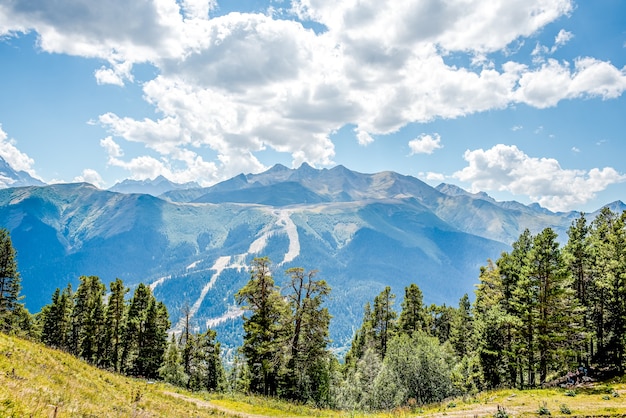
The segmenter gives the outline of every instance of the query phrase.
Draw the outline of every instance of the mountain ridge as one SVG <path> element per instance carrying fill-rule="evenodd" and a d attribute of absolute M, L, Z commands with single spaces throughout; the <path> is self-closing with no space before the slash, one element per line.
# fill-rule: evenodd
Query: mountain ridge
<path fill-rule="evenodd" d="M 413 282 L 420 286 L 428 303 L 456 304 L 463 293 L 472 293 L 481 266 L 501 255 L 526 227 L 535 234 L 549 225 L 564 237 L 573 213 L 555 214 L 520 204 L 503 203 L 457 190 L 445 194 L 415 178 L 391 172 L 368 174 L 353 172 L 342 166 L 318 171 L 309 166 L 298 169 L 276 166 L 263 173 L 238 176 L 208 188 L 169 191 L 162 196 L 102 190 L 85 183 L 0 189 L 0 225 L 9 228 L 16 248 L 27 307 L 35 312 L 48 302 L 54 288 L 77 282 L 79 275 L 98 275 L 105 284 L 118 277 L 132 287 L 141 281 L 150 284 L 157 296 L 166 303 L 176 325 L 184 305 L 193 307 L 193 322 L 200 330 L 211 323 L 226 344 L 235 345 L 241 339 L 240 312 L 234 301 L 234 293 L 248 281 L 247 265 L 254 256 L 268 256 L 273 262 L 274 278 L 279 285 L 285 284 L 284 270 L 293 265 L 316 271 L 334 288 L 327 305 L 335 318 L 330 332 L 337 346 L 346 346 L 361 318 L 363 304 L 389 285 L 397 295 Z M 625 205 L 615 202 L 616 209 Z"/>

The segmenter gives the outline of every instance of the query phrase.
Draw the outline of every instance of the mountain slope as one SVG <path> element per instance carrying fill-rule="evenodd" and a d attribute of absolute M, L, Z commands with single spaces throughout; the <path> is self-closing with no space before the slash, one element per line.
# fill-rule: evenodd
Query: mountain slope
<path fill-rule="evenodd" d="M 206 403 L 202 405 L 186 396 L 174 396 L 169 393 L 174 389 L 163 384 L 128 378 L 96 368 L 62 351 L 48 348 L 38 344 L 0 333 L 0 417 L 61 417 L 70 416 L 93 417 L 180 417 L 184 416 L 203 417 L 212 417 L 219 411 L 210 409 Z M 233 413 L 225 416 L 240 416 Z"/>
<path fill-rule="evenodd" d="M 153 196 L 158 196 L 164 193 L 175 190 L 184 190 L 196 188 L 200 188 L 198 184 L 194 182 L 190 182 L 182 184 L 172 182 L 162 176 L 159 176 L 151 180 L 133 180 L 127 179 L 121 182 L 117 183 L 108 190 L 121 193 L 132 193 L 149 194 Z"/>
<path fill-rule="evenodd" d="M 13 169 L 4 158 L 0 157 L 0 188 L 30 186 L 32 185 L 39 186 L 46 184 L 33 177 L 25 171 Z"/>
<path fill-rule="evenodd" d="M 345 346 L 361 320 L 363 305 L 389 284 L 397 295 L 403 295 L 404 287 L 415 282 L 424 290 L 425 302 L 455 304 L 464 293 L 471 294 L 482 264 L 501 255 L 526 227 L 535 233 L 550 225 L 562 235 L 571 222 L 571 214 L 556 214 L 521 205 L 508 205 L 458 191 L 443 193 L 414 178 L 390 172 L 367 174 L 353 172 L 342 166 L 318 171 L 305 164 L 296 171 L 279 165 L 261 174 L 239 176 L 210 188 L 170 191 L 162 199 L 144 194 L 125 194 L 100 190 L 88 184 L 69 184 L 0 190 L 0 225 L 9 228 L 16 248 L 27 307 L 34 313 L 48 303 L 55 288 L 77 283 L 79 275 L 98 275 L 106 284 L 118 277 L 131 287 L 142 281 L 150 284 L 158 298 L 166 302 L 176 330 L 182 306 L 190 306 L 195 327 L 216 327 L 222 341 L 234 346 L 241 340 L 241 312 L 234 303 L 234 294 L 249 280 L 248 265 L 254 256 L 267 256 L 272 260 L 274 277 L 279 286 L 286 283 L 285 269 L 296 266 L 319 271 L 319 277 L 327 280 L 333 290 L 327 304 L 333 316 L 331 336 L 336 346 Z"/>

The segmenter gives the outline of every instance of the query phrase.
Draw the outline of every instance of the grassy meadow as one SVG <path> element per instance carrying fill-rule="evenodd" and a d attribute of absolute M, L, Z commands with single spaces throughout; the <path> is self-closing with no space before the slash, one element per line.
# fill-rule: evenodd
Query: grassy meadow
<path fill-rule="evenodd" d="M 370 414 L 351 411 L 337 411 L 321 410 L 264 397 L 223 394 L 191 393 L 161 383 L 129 378 L 95 368 L 63 352 L 45 347 L 44 345 L 5 335 L 0 333 L 0 417 L 206 417 L 211 416 L 268 417 L 393 417 L 436 416 L 457 417 L 493 417 L 499 408 L 510 417 L 527 417 L 544 415 L 581 417 L 626 416 L 626 384 L 623 379 L 600 383 L 584 388 L 566 389 L 504 390 L 484 392 L 476 396 L 448 400 L 442 403 L 425 407 L 414 406 L 383 413 Z"/>

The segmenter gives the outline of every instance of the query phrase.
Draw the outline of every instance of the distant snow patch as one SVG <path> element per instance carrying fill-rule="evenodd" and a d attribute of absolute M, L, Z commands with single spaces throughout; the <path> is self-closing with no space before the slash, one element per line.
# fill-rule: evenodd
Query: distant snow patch
<path fill-rule="evenodd" d="M 243 315 L 244 311 L 240 308 L 232 305 L 228 307 L 227 312 L 220 316 L 215 318 L 211 318 L 206 321 L 207 328 L 213 328 L 229 320 L 232 320 Z"/>

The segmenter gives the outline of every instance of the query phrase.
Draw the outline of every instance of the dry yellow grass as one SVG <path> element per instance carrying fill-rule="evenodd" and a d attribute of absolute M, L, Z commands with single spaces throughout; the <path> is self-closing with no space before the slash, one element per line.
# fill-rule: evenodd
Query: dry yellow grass
<path fill-rule="evenodd" d="M 247 417 L 397 417 L 492 417 L 500 405 L 512 417 L 536 417 L 540 406 L 544 405 L 553 416 L 590 417 L 626 416 L 626 384 L 618 381 L 608 382 L 588 388 L 578 388 L 572 393 L 564 389 L 520 390 L 504 390 L 485 392 L 473 397 L 460 398 L 423 408 L 404 408 L 389 412 L 372 414 L 343 411 L 319 410 L 274 399 L 239 395 L 195 394 L 176 389 L 168 385 L 129 378 L 95 368 L 65 353 L 34 343 L 0 333 L 0 417 L 205 417 L 217 415 Z"/>
<path fill-rule="evenodd" d="M 53 350 L 41 345 L 5 335 L 0 333 L 0 417 L 192 417 L 203 417 L 214 416 L 218 411 L 199 406 L 194 403 L 175 398 L 166 394 L 163 385 L 128 378 L 93 367 L 58 350 Z"/>

